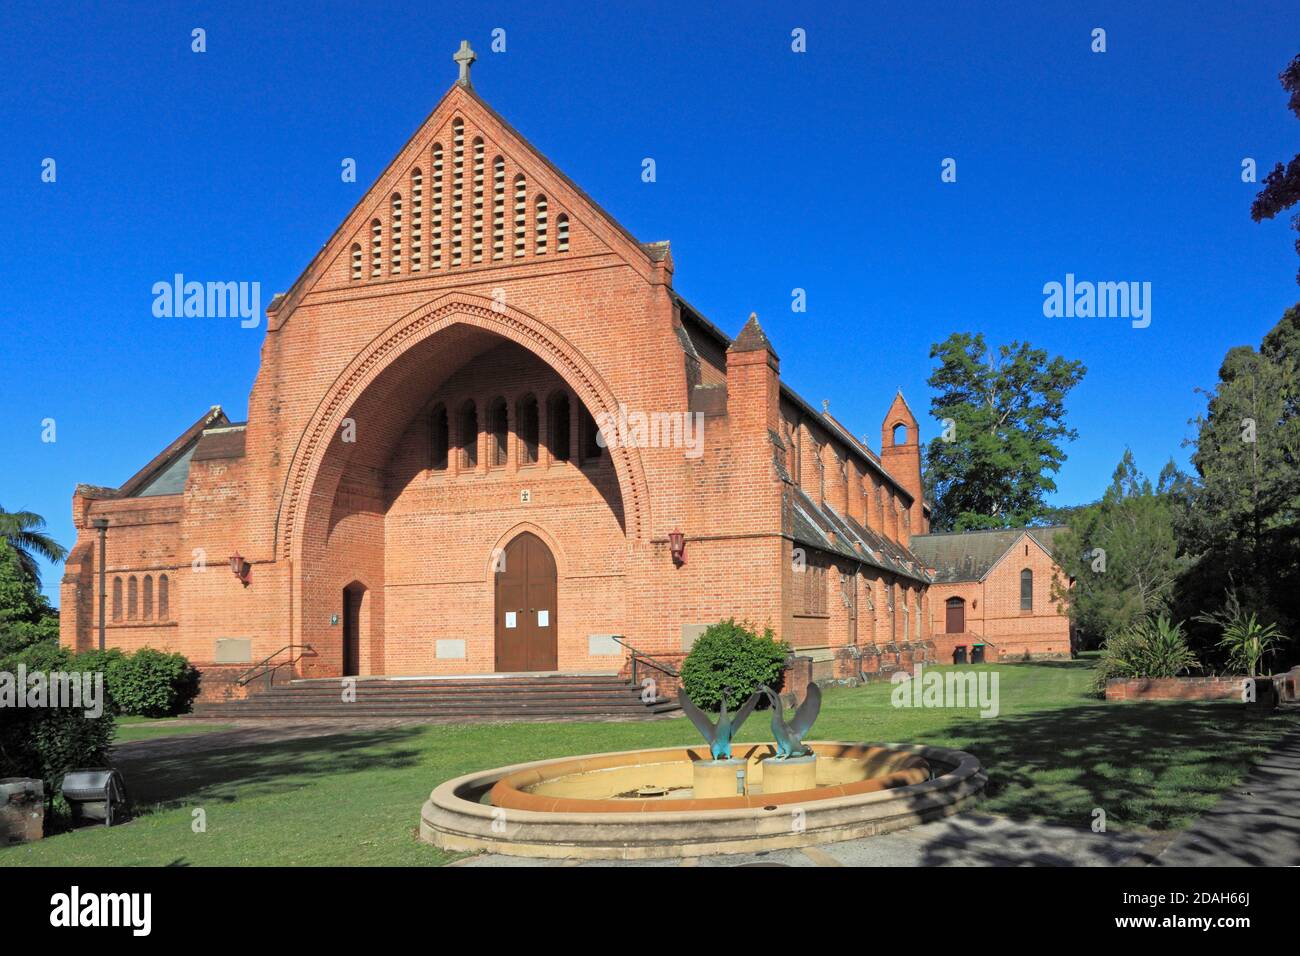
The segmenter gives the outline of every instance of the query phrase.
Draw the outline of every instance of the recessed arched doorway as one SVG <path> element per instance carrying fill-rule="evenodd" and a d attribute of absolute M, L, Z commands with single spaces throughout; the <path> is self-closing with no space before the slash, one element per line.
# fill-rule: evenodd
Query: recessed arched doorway
<path fill-rule="evenodd" d="M 946 602 L 946 620 L 945 632 L 952 634 L 965 633 L 965 600 L 959 597 L 949 597 Z"/>
<path fill-rule="evenodd" d="M 557 572 L 554 557 L 543 540 L 529 532 L 522 532 L 509 543 L 498 557 L 495 566 L 495 668 L 496 672 L 552 671 L 558 668 L 557 637 Z"/>
<path fill-rule="evenodd" d="M 361 636 L 363 621 L 363 613 L 367 590 L 364 585 L 354 582 L 343 589 L 343 605 L 341 671 L 342 677 L 360 675 L 361 657 Z"/>

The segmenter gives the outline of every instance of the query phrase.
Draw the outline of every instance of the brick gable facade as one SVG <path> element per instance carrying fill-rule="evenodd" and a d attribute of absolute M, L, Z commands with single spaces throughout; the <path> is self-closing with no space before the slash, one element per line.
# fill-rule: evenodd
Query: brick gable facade
<path fill-rule="evenodd" d="M 72 499 L 78 538 L 63 576 L 62 641 L 72 648 L 94 647 L 99 626 L 96 519 L 108 520 L 105 629 L 110 647 L 152 646 L 182 652 L 216 679 L 287 647 L 310 648 L 297 667 L 304 676 L 482 673 L 498 669 L 502 629 L 518 627 L 520 613 L 554 646 L 560 671 L 617 671 L 627 655 L 611 634 L 662 660 L 679 660 L 701 626 L 731 615 L 770 627 L 810 658 L 818 675 L 866 673 L 928 655 L 931 576 L 908 542 L 927 530 L 915 421 L 899 395 L 881 427 L 889 437 L 878 456 L 826 412 L 817 412 L 781 382 L 778 354 L 753 315 L 733 341 L 675 294 L 669 246 L 639 243 L 463 84 L 455 85 L 287 292 L 272 301 L 247 423 L 231 423 L 216 409 L 148 466 L 169 482 L 130 482 L 117 489 L 79 485 Z M 498 588 L 501 554 L 522 534 L 534 535 L 553 559 L 553 607 L 504 610 Z M 640 415 L 661 428 L 649 442 L 610 430 Z M 246 581 L 229 571 L 232 554 L 250 563 Z M 684 561 L 673 557 L 670 534 L 685 535 Z M 893 427 L 904 419 L 905 439 L 893 442 Z"/>

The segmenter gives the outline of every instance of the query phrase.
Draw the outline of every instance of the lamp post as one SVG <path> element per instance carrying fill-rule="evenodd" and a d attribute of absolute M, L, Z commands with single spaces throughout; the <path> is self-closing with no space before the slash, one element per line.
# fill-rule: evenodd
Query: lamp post
<path fill-rule="evenodd" d="M 106 539 L 109 522 L 107 518 L 97 518 L 92 520 L 91 525 L 99 532 L 99 551 L 98 572 L 99 594 L 98 629 L 98 645 L 100 652 L 104 651 L 106 646 L 105 635 L 106 603 L 107 594 L 106 585 Z"/>

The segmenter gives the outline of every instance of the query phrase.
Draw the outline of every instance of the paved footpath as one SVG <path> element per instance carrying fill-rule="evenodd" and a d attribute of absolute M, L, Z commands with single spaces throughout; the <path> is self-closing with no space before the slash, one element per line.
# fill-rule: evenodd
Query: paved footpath
<path fill-rule="evenodd" d="M 1175 837 L 1152 864 L 1162 866 L 1300 866 L 1300 729 L 1290 733 L 1231 791 L 1223 796 L 1217 804 Z"/>

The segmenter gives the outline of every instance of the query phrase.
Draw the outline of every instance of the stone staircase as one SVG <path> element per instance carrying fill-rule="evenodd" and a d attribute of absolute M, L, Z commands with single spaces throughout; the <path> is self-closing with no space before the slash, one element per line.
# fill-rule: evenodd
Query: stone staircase
<path fill-rule="evenodd" d="M 206 719 L 220 718 L 343 719 L 366 718 L 441 718 L 467 720 L 645 719 L 680 710 L 677 702 L 661 696 L 648 703 L 642 701 L 640 689 L 617 675 L 507 675 L 457 678 L 358 678 L 355 683 L 355 700 L 344 701 L 344 687 L 340 679 L 297 680 L 280 684 L 245 698 L 195 704 L 191 715 Z"/>

